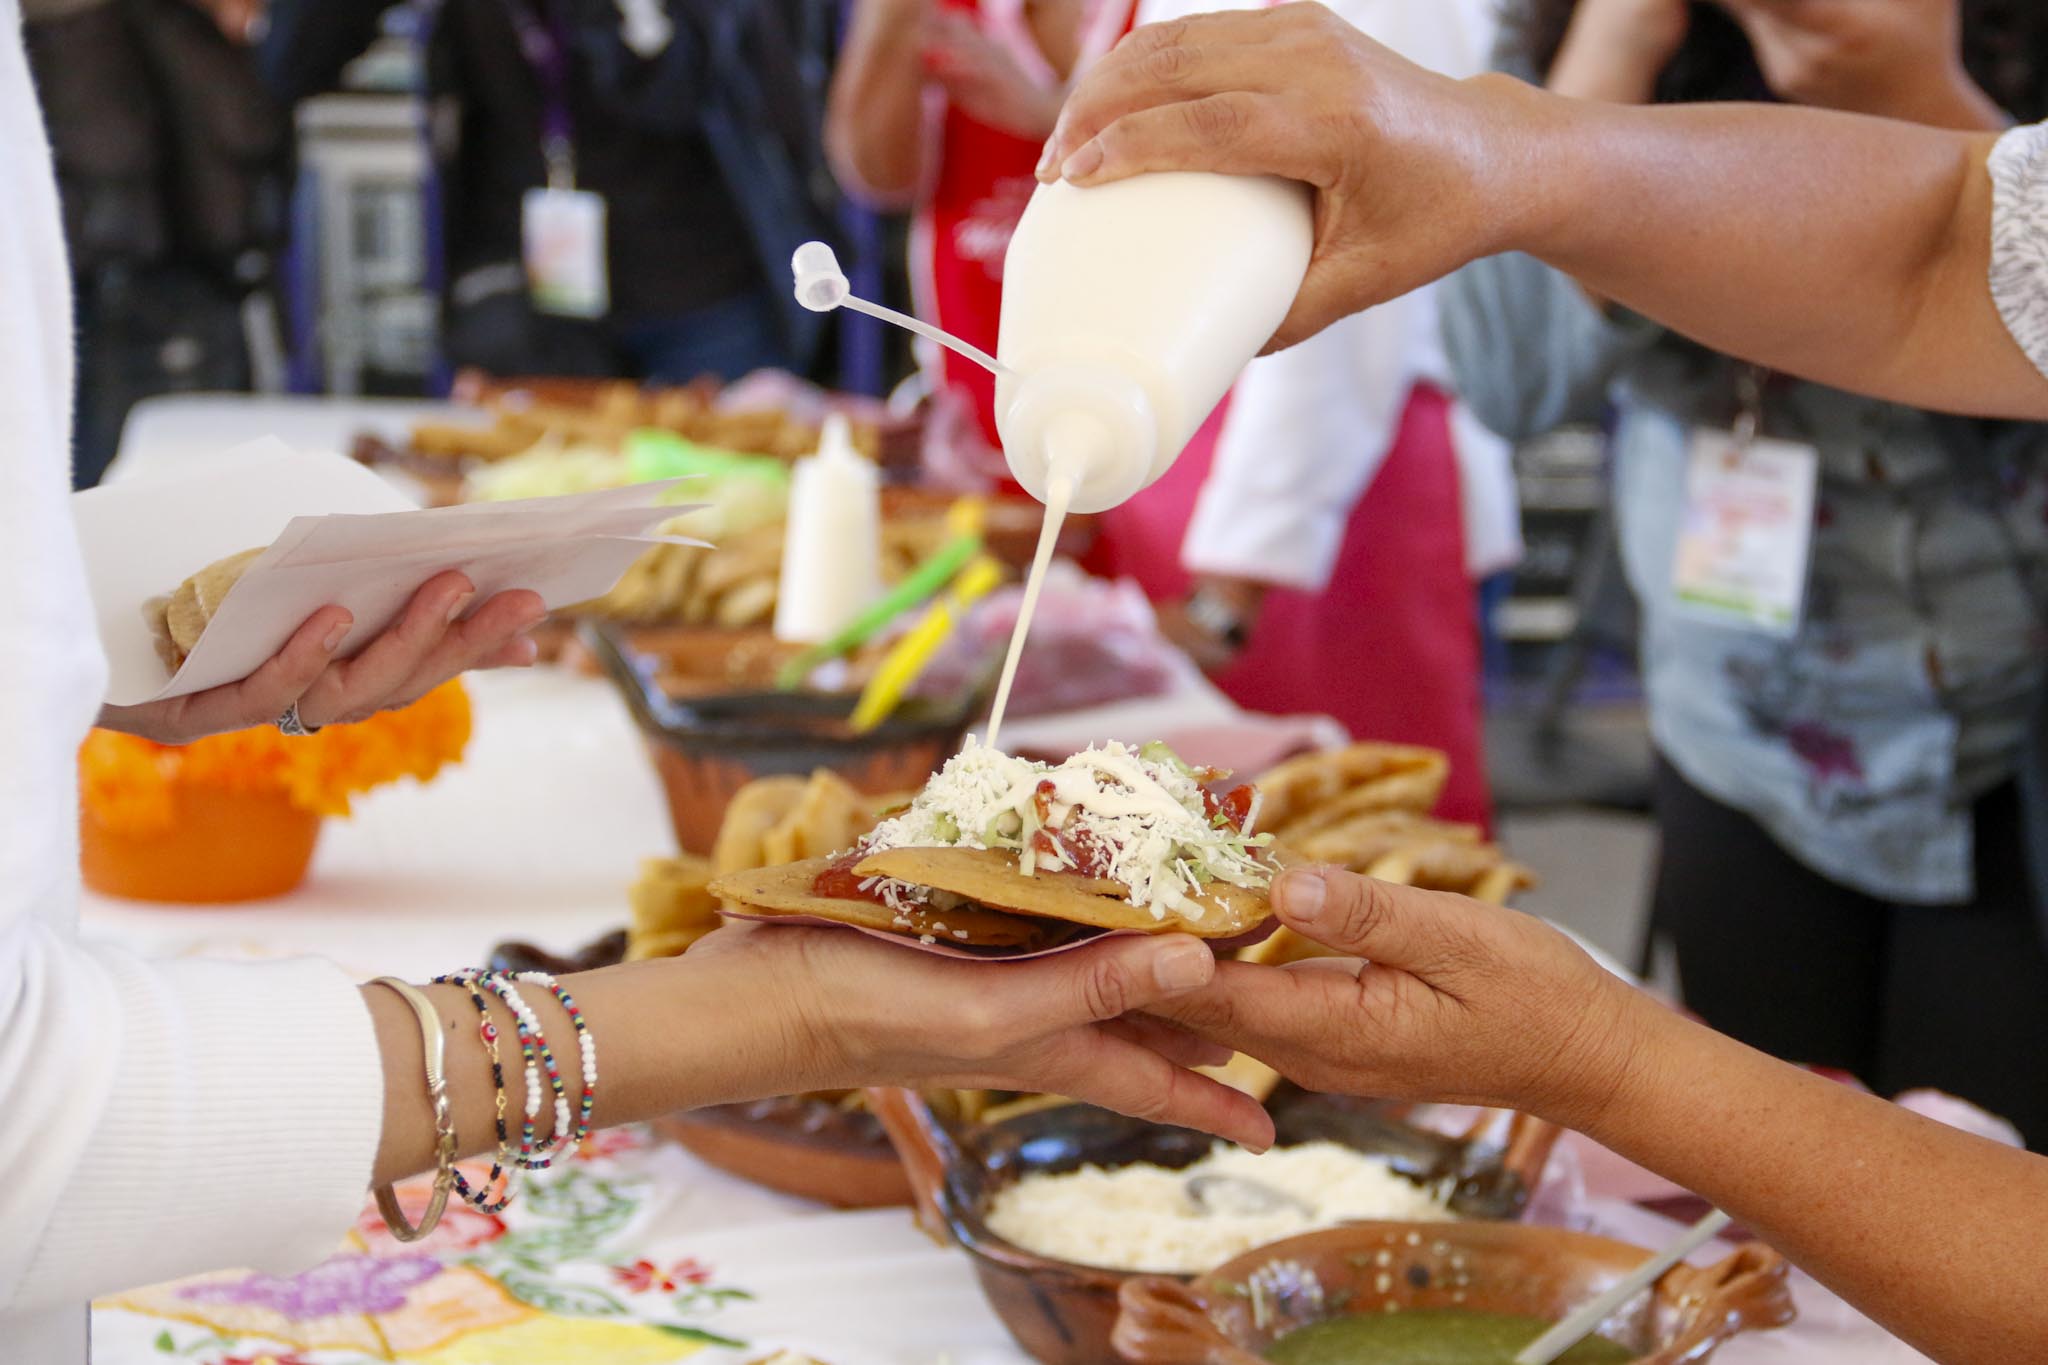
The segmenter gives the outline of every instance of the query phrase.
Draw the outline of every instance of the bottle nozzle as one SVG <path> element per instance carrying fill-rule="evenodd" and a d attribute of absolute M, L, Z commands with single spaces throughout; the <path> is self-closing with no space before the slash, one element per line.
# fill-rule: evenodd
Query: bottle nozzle
<path fill-rule="evenodd" d="M 810 241 L 798 247 L 792 258 L 795 295 L 800 304 L 812 312 L 831 312 L 846 302 L 850 294 L 850 285 L 831 247 L 822 241 Z"/>

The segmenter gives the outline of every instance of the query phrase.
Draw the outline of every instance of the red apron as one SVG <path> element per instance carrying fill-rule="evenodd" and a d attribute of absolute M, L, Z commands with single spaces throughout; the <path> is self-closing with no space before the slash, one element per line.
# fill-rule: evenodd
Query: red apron
<path fill-rule="evenodd" d="M 912 265 L 920 315 L 987 352 L 996 350 L 1000 315 L 1002 265 L 1011 237 L 1036 184 L 1035 169 L 1044 144 L 981 124 L 949 104 L 944 109 L 937 174 L 914 227 Z M 946 349 L 924 357 L 940 394 L 938 421 L 953 424 L 939 438 L 954 447 L 951 458 L 1015 490 L 1001 457 L 994 415 L 994 379 L 986 370 Z M 1051 83 L 1057 79 L 1030 35 L 1019 0 L 938 0 L 942 8 L 974 13 L 992 34 L 1006 42 L 1019 62 Z M 1102 55 L 1131 26 L 1132 0 L 1102 0 L 1084 18 L 1076 74 Z"/>

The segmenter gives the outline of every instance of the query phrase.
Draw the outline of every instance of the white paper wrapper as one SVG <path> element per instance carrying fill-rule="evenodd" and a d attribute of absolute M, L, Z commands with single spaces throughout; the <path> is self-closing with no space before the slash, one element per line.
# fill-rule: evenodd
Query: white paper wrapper
<path fill-rule="evenodd" d="M 355 620 L 339 654 L 352 655 L 394 622 L 422 583 L 444 570 L 462 570 L 476 586 L 478 602 L 510 588 L 535 591 L 551 610 L 602 596 L 649 545 L 678 539 L 651 534 L 654 527 L 692 508 L 655 503 L 673 485 L 654 483 L 568 496 L 420 511 L 380 476 L 345 457 L 296 453 L 274 441 L 257 443 L 190 478 L 117 484 L 76 494 L 73 503 L 99 630 L 110 664 L 109 702 L 121 706 L 177 696 L 240 680 L 273 656 L 309 616 L 327 604 L 346 607 Z M 214 561 L 267 543 L 270 548 L 243 573 L 174 677 L 159 654 L 147 606 Z"/>

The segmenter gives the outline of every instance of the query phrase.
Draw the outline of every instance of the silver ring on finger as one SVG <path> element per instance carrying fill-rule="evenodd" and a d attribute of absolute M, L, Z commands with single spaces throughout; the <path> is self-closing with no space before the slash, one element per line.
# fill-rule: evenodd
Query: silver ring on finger
<path fill-rule="evenodd" d="M 307 737 L 318 733 L 322 726 L 307 726 L 300 717 L 299 703 L 295 700 L 275 722 L 276 726 L 281 733 L 290 737 Z"/>

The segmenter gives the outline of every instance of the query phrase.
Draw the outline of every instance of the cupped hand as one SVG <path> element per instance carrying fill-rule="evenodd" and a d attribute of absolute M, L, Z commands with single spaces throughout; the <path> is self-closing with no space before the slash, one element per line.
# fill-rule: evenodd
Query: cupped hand
<path fill-rule="evenodd" d="M 1056 1094 L 1145 1119 L 1198 1129 L 1263 1150 L 1274 1141 L 1271 1119 L 1256 1101 L 1189 1068 L 1226 1061 L 1230 1052 L 1147 1014 L 1210 983 L 1217 965 L 1203 942 L 1183 935 L 1113 937 L 1070 951 L 1026 962 L 974 962 L 921 953 L 846 930 L 777 926 L 746 931 L 721 930 L 693 947 L 687 961 L 717 960 L 769 983 L 760 1017 L 783 1020 L 784 1050 L 801 1061 L 791 1089 L 831 1089 L 881 1085 L 987 1088 Z"/>
<path fill-rule="evenodd" d="M 948 100 L 978 122 L 1022 138 L 1044 138 L 1052 129 L 1059 112 L 1062 92 L 1035 81 L 1003 46 L 989 36 L 973 19 L 957 11 L 933 12 L 926 24 L 925 67 L 944 89 Z"/>
<path fill-rule="evenodd" d="M 1407 292 L 1507 243 L 1520 192 L 1512 148 L 1529 118 L 1519 83 L 1496 77 L 1458 82 L 1405 61 L 1320 5 L 1303 2 L 1263 11 L 1215 14 L 1139 28 L 1087 74 L 1067 100 L 1038 175 L 1090 186 L 1148 171 L 1190 170 L 1273 175 L 1305 182 L 1316 191 L 1316 241 L 1312 262 L 1295 306 L 1272 340 L 1275 348 L 1303 340 L 1342 316 Z"/>
<path fill-rule="evenodd" d="M 1959 0 L 1720 0 L 1748 35 L 1768 84 L 1779 97 L 1802 104 L 1973 130 L 2002 127 L 2006 119 L 1966 73 L 1961 60 L 1961 17 Z"/>
<path fill-rule="evenodd" d="M 1259 1058 L 1305 1088 L 1375 1097 L 1514 1107 L 1575 1126 L 1623 1089 L 1636 1066 L 1637 1040 L 1662 1007 L 1603 969 L 1565 936 L 1530 916 L 1460 897 L 1390 885 L 1341 871 L 1291 872 L 1275 883 L 1275 912 L 1293 930 L 1347 956 L 1273 967 L 1223 962 L 1211 986 L 1150 1009 L 1191 1032 Z"/>
<path fill-rule="evenodd" d="M 345 609 L 329 606 L 311 616 L 273 658 L 239 682 L 175 698 L 133 706 L 102 708 L 99 725 L 165 743 L 185 743 L 208 735 L 274 723 L 296 702 L 301 720 L 308 727 L 361 720 L 377 712 L 409 704 L 448 679 L 471 669 L 524 666 L 534 661 L 536 645 L 526 635 L 546 614 L 542 602 L 533 592 L 502 592 L 471 610 L 476 594 L 468 578 L 451 570 L 423 584 L 400 619 L 349 660 L 335 657 L 353 621 Z"/>

